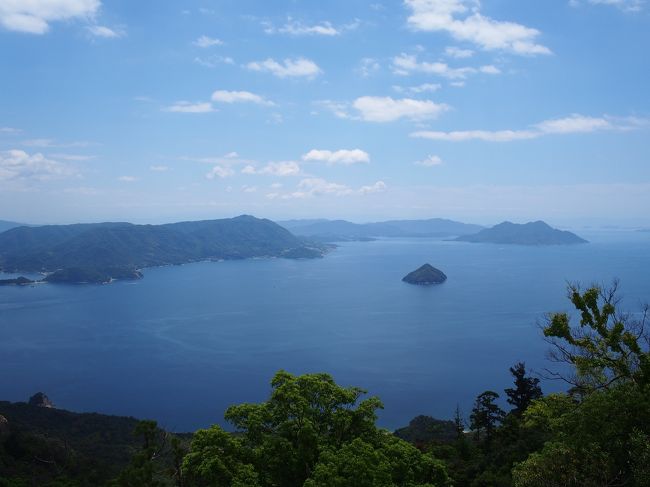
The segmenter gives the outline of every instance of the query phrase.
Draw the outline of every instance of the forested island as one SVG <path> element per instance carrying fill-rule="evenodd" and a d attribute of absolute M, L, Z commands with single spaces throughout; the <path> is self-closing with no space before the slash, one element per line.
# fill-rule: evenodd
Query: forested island
<path fill-rule="evenodd" d="M 232 432 L 215 425 L 186 435 L 161 430 L 155 422 L 97 414 L 80 414 L 56 409 L 46 396 L 38 393 L 27 403 L 0 402 L 0 486 L 78 487 L 82 486 L 159 487 L 172 486 L 195 487 L 212 486 L 235 487 L 465 487 L 486 486 L 518 487 L 647 486 L 650 476 L 650 334 L 646 325 L 647 307 L 642 314 L 630 315 L 617 308 L 616 284 L 610 289 L 594 286 L 584 290 L 576 286 L 569 287 L 569 298 L 582 320 L 576 324 L 568 313 L 550 313 L 541 331 L 551 347 L 551 355 L 565 366 L 547 373 L 569 384 L 567 392 L 544 395 L 539 380 L 521 362 L 511 366 L 512 386 L 502 391 L 509 408 L 502 409 L 498 391 L 486 390 L 478 394 L 470 411 L 464 412 L 458 406 L 447 421 L 420 415 L 393 433 L 376 426 L 377 411 L 384 407 L 379 399 L 359 388 L 339 386 L 329 374 L 317 373 L 297 376 L 284 371 L 277 372 L 271 382 L 271 394 L 265 402 L 233 405 L 224 414 Z"/>
<path fill-rule="evenodd" d="M 569 245 L 589 243 L 572 232 L 555 229 L 551 227 L 546 223 L 542 221 L 536 221 L 523 224 L 517 224 L 509 222 L 504 222 L 487 229 L 484 229 L 474 234 L 459 236 L 454 240 L 458 241 L 476 243 L 485 243 L 508 244 L 537 246 L 550 245 Z"/>
<path fill-rule="evenodd" d="M 427 263 L 406 275 L 402 280 L 403 281 L 410 284 L 421 285 L 429 285 L 440 284 L 447 280 L 447 276 L 440 270 Z"/>
<path fill-rule="evenodd" d="M 159 225 L 136 225 L 128 223 L 108 223 L 40 226 L 36 227 L 21 226 L 0 233 L 0 270 L 7 272 L 43 272 L 49 275 L 44 279 L 49 282 L 91 283 L 109 282 L 113 279 L 136 279 L 142 276 L 139 270 L 147 267 L 186 263 L 207 260 L 243 259 L 257 257 L 320 258 L 328 248 L 324 245 L 307 241 L 293 235 L 289 231 L 269 220 L 244 215 L 237 218 L 188 222 Z"/>

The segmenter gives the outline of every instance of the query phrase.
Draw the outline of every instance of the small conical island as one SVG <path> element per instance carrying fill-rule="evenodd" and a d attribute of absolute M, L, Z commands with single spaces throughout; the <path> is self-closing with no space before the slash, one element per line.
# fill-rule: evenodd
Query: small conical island
<path fill-rule="evenodd" d="M 421 266 L 421 267 L 405 276 L 405 277 L 401 280 L 410 284 L 423 285 L 431 285 L 443 283 L 448 277 L 440 270 L 427 263 Z"/>

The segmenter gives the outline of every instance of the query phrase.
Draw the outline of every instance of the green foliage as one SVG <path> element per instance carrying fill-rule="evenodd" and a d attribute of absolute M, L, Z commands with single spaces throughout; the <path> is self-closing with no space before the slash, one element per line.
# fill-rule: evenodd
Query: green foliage
<path fill-rule="evenodd" d="M 572 326 L 568 313 L 557 313 L 551 314 L 543 332 L 553 346 L 552 356 L 555 360 L 568 363 L 575 368 L 575 376 L 565 377 L 555 373 L 582 391 L 605 388 L 616 382 L 623 381 L 631 381 L 642 386 L 650 383 L 650 337 L 645 329 L 645 323 L 648 310 L 646 306 L 640 319 L 634 319 L 617 311 L 617 282 L 609 290 L 598 286 L 593 286 L 583 292 L 578 285 L 569 285 L 569 297 L 580 316 L 579 326 Z"/>
<path fill-rule="evenodd" d="M 217 426 L 196 433 L 189 452 L 183 461 L 183 472 L 188 485 L 207 486 L 226 486 L 246 480 L 262 487 L 272 486 L 301 487 L 364 485 L 415 487 L 421 485 L 447 485 L 448 479 L 444 465 L 439 461 L 375 426 L 376 410 L 382 407 L 381 401 L 373 397 L 361 399 L 365 391 L 354 387 L 340 387 L 328 374 L 310 374 L 296 376 L 281 370 L 273 377 L 271 395 L 268 401 L 258 404 L 243 404 L 229 408 L 225 418 L 239 430 L 236 435 L 230 435 Z"/>
<path fill-rule="evenodd" d="M 650 391 L 630 383 L 622 383 L 614 387 L 589 394 L 578 404 L 565 396 L 557 395 L 539 400 L 524 414 L 525 427 L 546 428 L 553 437 L 542 450 L 517 466 L 514 473 L 515 485 L 523 487 L 538 485 L 617 485 L 643 486 L 648 484 L 634 482 L 636 477 L 644 478 L 647 464 L 638 460 L 648 453 L 648 435 L 650 431 Z"/>

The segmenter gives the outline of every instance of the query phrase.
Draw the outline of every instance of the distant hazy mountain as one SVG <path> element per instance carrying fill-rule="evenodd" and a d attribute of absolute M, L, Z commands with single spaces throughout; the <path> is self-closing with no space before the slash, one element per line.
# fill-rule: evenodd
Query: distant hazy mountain
<path fill-rule="evenodd" d="M 523 224 L 516 224 L 509 222 L 504 222 L 491 228 L 485 229 L 475 234 L 460 236 L 454 240 L 476 243 L 517 244 L 520 245 L 564 245 L 586 243 L 588 242 L 571 232 L 555 229 L 551 227 L 543 221 L 536 221 Z"/>
<path fill-rule="evenodd" d="M 128 270 L 145 267 L 213 259 L 236 259 L 267 256 L 284 257 L 317 257 L 322 255 L 322 248 L 308 244 L 272 221 L 259 219 L 249 216 L 241 216 L 236 218 L 157 225 L 137 225 L 126 223 L 109 223 L 41 226 L 15 228 L 0 234 L 0 268 L 13 272 L 26 271 L 53 271 L 63 269 L 74 270 L 63 275 L 106 275 L 108 271 L 128 275 Z"/>
<path fill-rule="evenodd" d="M 474 233 L 484 228 L 478 225 L 468 224 L 445 219 L 436 218 L 424 220 L 394 220 L 372 223 L 358 224 L 343 220 L 295 220 L 280 222 L 279 223 L 296 235 L 305 236 L 331 241 L 369 238 L 376 237 L 438 237 L 464 235 Z"/>
<path fill-rule="evenodd" d="M 4 232 L 4 231 L 17 227 L 22 226 L 25 224 L 15 222 L 0 220 L 0 233 Z"/>

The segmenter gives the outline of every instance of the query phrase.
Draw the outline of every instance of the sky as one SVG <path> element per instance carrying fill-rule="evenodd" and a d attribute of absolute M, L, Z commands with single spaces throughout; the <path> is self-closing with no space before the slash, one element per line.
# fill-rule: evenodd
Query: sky
<path fill-rule="evenodd" d="M 103 221 L 161 222 L 252 215 L 279 220 L 294 218 L 342 218 L 358 222 L 398 218 L 447 218 L 484 224 L 542 219 L 559 226 L 613 225 L 650 226 L 650 5 L 643 0 L 270 0 L 157 1 L 145 0 L 0 0 L 0 219 L 34 223 L 61 223 Z"/>

